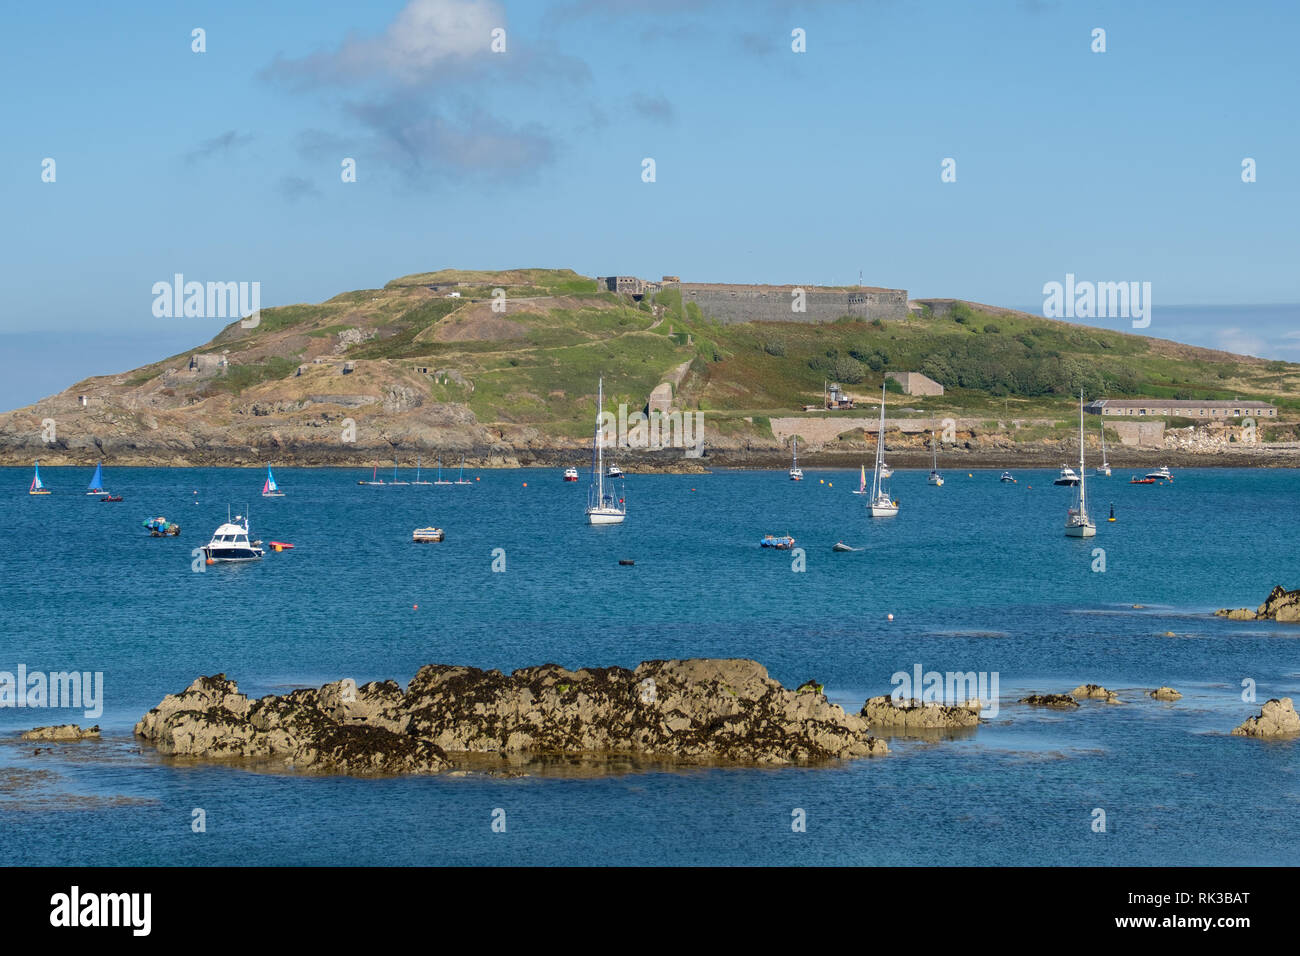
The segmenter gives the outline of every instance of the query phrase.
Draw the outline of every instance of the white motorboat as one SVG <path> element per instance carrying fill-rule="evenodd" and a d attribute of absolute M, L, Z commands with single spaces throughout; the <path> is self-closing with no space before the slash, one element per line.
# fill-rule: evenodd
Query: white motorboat
<path fill-rule="evenodd" d="M 565 469 L 563 475 L 563 480 L 566 482 L 577 482 L 579 479 L 579 475 L 578 470 L 574 467 L 570 466 Z"/>
<path fill-rule="evenodd" d="M 1000 481 L 1004 483 L 1016 483 L 1017 481 L 1010 473 L 1004 471 L 1000 477 Z"/>
<path fill-rule="evenodd" d="M 1075 506 L 1067 510 L 1067 518 L 1065 524 L 1065 532 L 1067 536 L 1084 538 L 1096 536 L 1096 524 L 1088 513 L 1086 499 L 1086 476 L 1084 456 L 1084 425 L 1083 396 L 1081 391 L 1080 398 L 1080 453 L 1078 479 L 1078 493 Z"/>
<path fill-rule="evenodd" d="M 603 459 L 603 446 L 601 440 L 601 418 L 603 410 L 603 377 L 598 385 L 598 405 L 594 435 L 592 465 L 587 507 L 585 511 L 588 523 L 592 525 L 622 524 L 626 516 L 626 503 L 622 494 L 616 494 L 612 488 L 607 492 L 605 485 L 606 476 Z M 623 473 L 612 464 L 610 477 L 621 478 Z"/>
<path fill-rule="evenodd" d="M 427 527 L 414 529 L 412 537 L 413 543 L 429 543 L 440 542 L 444 540 L 444 534 L 443 529 L 431 526 Z"/>
<path fill-rule="evenodd" d="M 605 477 L 613 479 L 621 479 L 625 477 L 624 473 L 620 467 L 615 464 L 611 464 L 607 469 Z"/>
<path fill-rule="evenodd" d="M 899 512 L 899 503 L 893 500 L 887 489 L 885 482 L 892 472 L 884 473 L 887 467 L 884 463 L 885 411 L 885 388 L 882 384 L 882 396 L 875 466 L 869 504 L 869 510 L 872 517 L 883 517 L 896 516 Z"/>
<path fill-rule="evenodd" d="M 237 514 L 232 521 L 228 516 L 228 521 L 217 528 L 208 544 L 202 550 L 208 562 L 243 562 L 260 560 L 264 554 L 260 541 L 250 541 L 248 518 Z"/>
<path fill-rule="evenodd" d="M 1150 472 L 1145 475 L 1146 479 L 1151 479 L 1159 481 L 1172 481 L 1173 477 L 1168 466 L 1162 466 L 1154 471 Z"/>
<path fill-rule="evenodd" d="M 1059 477 L 1052 484 L 1062 486 L 1075 486 L 1079 484 L 1079 476 L 1073 469 L 1063 464 L 1061 468 Z"/>

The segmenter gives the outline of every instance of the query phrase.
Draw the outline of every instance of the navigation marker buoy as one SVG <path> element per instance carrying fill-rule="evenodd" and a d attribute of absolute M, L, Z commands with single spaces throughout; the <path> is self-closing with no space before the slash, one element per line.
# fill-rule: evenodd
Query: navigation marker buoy
<path fill-rule="evenodd" d="M 889 621 L 893 621 L 895 616 L 891 613 L 887 614 L 887 618 Z"/>

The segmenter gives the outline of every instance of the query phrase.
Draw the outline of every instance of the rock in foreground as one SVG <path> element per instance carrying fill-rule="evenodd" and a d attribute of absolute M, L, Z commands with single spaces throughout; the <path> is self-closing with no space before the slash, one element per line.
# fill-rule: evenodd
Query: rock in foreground
<path fill-rule="evenodd" d="M 1282 622 L 1293 622 L 1300 621 L 1300 589 L 1288 591 L 1278 584 L 1270 593 L 1263 604 L 1253 611 L 1249 608 L 1233 609 L 1219 609 L 1215 615 L 1235 620 L 1274 620 Z"/>
<path fill-rule="evenodd" d="M 887 753 L 885 742 L 869 736 L 867 721 L 830 703 L 815 686 L 792 692 L 770 678 L 762 664 L 738 658 L 643 662 L 633 670 L 618 667 L 569 670 L 553 664 L 519 669 L 511 674 L 452 665 L 425 665 L 404 690 L 392 680 L 357 686 L 348 680 L 251 701 L 224 675 L 197 678 L 181 695 L 168 695 L 136 725 L 135 733 L 168 754 L 220 759 L 268 759 L 298 769 L 351 774 L 431 773 L 454 767 L 460 758 L 488 754 L 514 758 L 632 756 L 679 763 L 793 764 Z"/>
<path fill-rule="evenodd" d="M 1264 704 L 1260 715 L 1249 718 L 1241 725 L 1232 730 L 1231 734 L 1236 736 L 1267 737 L 1290 736 L 1300 734 L 1300 716 L 1295 711 L 1292 698 L 1271 699 Z"/>
<path fill-rule="evenodd" d="M 1019 702 L 1032 706 L 1038 706 L 1062 709 L 1075 708 L 1079 706 L 1078 701 L 1070 695 L 1056 694 L 1047 694 L 1041 695 L 1035 694 L 1020 699 Z"/>
<path fill-rule="evenodd" d="M 971 700 L 962 705 L 948 706 L 933 702 L 927 703 L 917 700 L 906 700 L 895 702 L 891 696 L 877 696 L 866 701 L 860 713 L 871 728 L 878 730 L 886 729 L 896 731 L 957 729 L 978 726 L 982 703 L 978 700 Z"/>
<path fill-rule="evenodd" d="M 1116 704 L 1121 703 L 1117 693 L 1107 689 L 1100 685 L 1088 683 L 1077 687 L 1070 692 L 1069 696 L 1076 699 L 1082 698 L 1102 700 L 1107 703 Z"/>
<path fill-rule="evenodd" d="M 1171 701 L 1181 699 L 1182 694 L 1172 687 L 1166 686 L 1162 686 L 1149 692 L 1148 696 L 1156 700 Z"/>
<path fill-rule="evenodd" d="M 22 733 L 21 739 L 26 740 L 51 741 L 73 741 L 85 739 L 99 739 L 101 734 L 98 724 L 84 730 L 78 725 L 72 724 L 37 727 Z"/>

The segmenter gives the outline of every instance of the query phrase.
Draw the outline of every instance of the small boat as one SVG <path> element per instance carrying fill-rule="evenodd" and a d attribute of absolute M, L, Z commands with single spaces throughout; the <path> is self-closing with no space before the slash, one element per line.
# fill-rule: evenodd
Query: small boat
<path fill-rule="evenodd" d="M 276 541 L 270 541 L 267 545 L 277 552 L 281 552 L 294 549 L 294 545 L 291 543 Z"/>
<path fill-rule="evenodd" d="M 618 563 L 621 566 L 635 566 L 635 559 L 620 559 Z"/>
<path fill-rule="evenodd" d="M 444 480 L 442 476 L 442 467 L 441 456 L 438 457 L 438 465 L 437 480 L 433 483 L 436 485 L 450 485 L 454 483 L 449 480 Z"/>
<path fill-rule="evenodd" d="M 372 479 L 368 481 L 359 479 L 358 484 L 364 486 L 383 486 L 387 484 L 382 480 L 377 478 L 377 463 L 372 470 Z"/>
<path fill-rule="evenodd" d="M 181 530 L 180 524 L 170 522 L 164 517 L 155 517 L 147 520 L 141 523 L 150 533 L 150 537 L 178 536 Z"/>
<path fill-rule="evenodd" d="M 395 458 L 394 465 L 394 474 L 392 482 L 389 483 L 395 486 L 399 485 L 404 486 L 408 486 L 409 482 L 398 480 L 398 464 Z"/>
<path fill-rule="evenodd" d="M 1158 469 L 1147 474 L 1145 478 L 1155 481 L 1172 481 L 1173 477 L 1168 467 L 1163 466 Z"/>
<path fill-rule="evenodd" d="M 1084 538 L 1096 536 L 1096 524 L 1088 513 L 1086 499 L 1086 476 L 1084 456 L 1084 417 L 1083 395 L 1081 391 L 1080 396 L 1080 454 L 1078 478 L 1078 492 L 1075 507 L 1068 509 L 1065 530 L 1066 536 Z"/>
<path fill-rule="evenodd" d="M 1000 477 L 1000 481 L 1004 483 L 1017 483 L 1017 479 L 1016 479 L 1008 472 L 1004 471 Z"/>
<path fill-rule="evenodd" d="M 622 524 L 626 517 L 626 502 L 622 496 L 606 491 L 604 483 L 606 475 L 603 465 L 603 446 L 601 440 L 601 420 L 603 409 L 603 377 L 598 384 L 598 403 L 593 443 L 592 463 L 587 505 L 585 511 L 587 522 L 591 525 Z M 610 465 L 610 473 L 616 472 L 619 478 L 623 473 L 614 465 Z"/>
<path fill-rule="evenodd" d="M 944 480 L 937 469 L 937 443 L 935 439 L 935 435 L 932 431 L 932 440 L 933 462 L 932 470 L 928 477 L 928 484 L 938 487 L 944 485 Z"/>
<path fill-rule="evenodd" d="M 790 481 L 802 481 L 804 477 L 802 470 L 798 465 L 797 456 L 797 435 L 792 438 L 792 465 L 788 473 Z"/>
<path fill-rule="evenodd" d="M 219 526 L 214 533 L 210 541 L 202 550 L 209 563 L 226 562 L 243 562 L 259 560 L 265 555 L 259 541 L 250 541 L 248 518 L 237 515 L 232 519 Z"/>
<path fill-rule="evenodd" d="M 1156 483 L 1156 479 L 1150 477 L 1140 478 L 1135 475 L 1130 479 L 1130 484 L 1142 484 L 1147 485 Z"/>
<path fill-rule="evenodd" d="M 833 546 L 832 550 L 835 552 L 853 552 L 859 550 L 859 549 L 850 546 L 842 542 L 836 542 Z"/>
<path fill-rule="evenodd" d="M 426 480 L 421 480 L 421 458 L 417 455 L 417 479 L 411 482 L 412 485 L 422 485 L 427 486 L 433 483 Z"/>
<path fill-rule="evenodd" d="M 99 462 L 86 492 L 86 496 L 102 496 L 108 494 L 102 487 L 102 462 Z"/>
<path fill-rule="evenodd" d="M 119 502 L 123 501 L 123 497 L 119 495 L 107 495 L 98 499 L 102 502 Z"/>
<path fill-rule="evenodd" d="M 1052 484 L 1059 486 L 1077 486 L 1080 482 L 1079 475 L 1071 468 L 1062 464 L 1059 477 Z"/>
<path fill-rule="evenodd" d="M 460 464 L 460 470 L 458 479 L 453 483 L 457 485 L 470 485 L 474 482 L 464 479 L 463 475 L 465 460 L 465 456 L 462 454 L 462 460 Z"/>
<path fill-rule="evenodd" d="M 579 479 L 579 475 L 577 469 L 571 466 L 565 469 L 563 475 L 563 480 L 566 482 L 577 482 Z"/>
<path fill-rule="evenodd" d="M 271 466 L 268 464 L 267 476 L 262 491 L 262 497 L 283 497 L 284 493 L 280 491 L 271 470 Z"/>
<path fill-rule="evenodd" d="M 868 491 L 865 474 L 865 465 L 860 465 L 860 479 L 858 488 L 851 493 L 856 495 L 864 495 L 868 494 Z"/>
<path fill-rule="evenodd" d="M 767 533 L 760 541 L 761 548 L 768 548 L 780 550 L 790 550 L 794 548 L 795 544 L 795 539 L 790 535 L 776 536 Z"/>
<path fill-rule="evenodd" d="M 442 529 L 435 527 L 416 528 L 412 534 L 412 539 L 413 543 L 430 543 L 443 541 L 444 537 L 444 533 Z"/>
<path fill-rule="evenodd" d="M 882 383 L 882 396 L 875 465 L 869 504 L 869 512 L 872 517 L 891 517 L 899 514 L 899 505 L 888 492 L 885 481 L 892 472 L 884 462 L 885 410 L 885 388 Z"/>
<path fill-rule="evenodd" d="M 1109 464 L 1106 451 L 1104 429 L 1104 421 L 1102 421 L 1100 430 L 1101 434 L 1101 455 L 1103 460 L 1098 470 L 1098 474 L 1107 477 L 1112 477 L 1112 470 Z"/>
<path fill-rule="evenodd" d="M 29 489 L 29 495 L 49 495 L 51 493 L 42 483 L 39 471 L 39 460 L 35 464 L 35 470 L 33 479 Z"/>
<path fill-rule="evenodd" d="M 606 477 L 613 479 L 620 479 L 625 478 L 625 475 L 621 468 L 616 464 L 612 464 L 607 468 Z"/>

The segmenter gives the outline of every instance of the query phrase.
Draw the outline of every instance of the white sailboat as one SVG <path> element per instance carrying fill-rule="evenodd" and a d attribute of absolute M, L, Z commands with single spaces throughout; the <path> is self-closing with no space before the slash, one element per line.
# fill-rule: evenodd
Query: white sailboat
<path fill-rule="evenodd" d="M 1108 457 L 1106 451 L 1104 431 L 1104 420 L 1102 420 L 1100 429 L 1101 435 L 1101 456 L 1103 460 L 1098 470 L 1098 474 L 1109 478 L 1112 474 L 1112 469 L 1108 462 Z"/>
<path fill-rule="evenodd" d="M 937 469 L 937 444 L 935 439 L 935 435 L 932 431 L 933 468 L 928 477 L 928 484 L 938 487 L 944 485 L 944 480 Z"/>
<path fill-rule="evenodd" d="M 887 467 L 884 462 L 885 410 L 885 389 L 882 384 L 882 395 L 876 457 L 869 506 L 871 517 L 883 517 L 896 516 L 899 511 L 899 504 L 889 494 L 885 483 L 888 475 L 883 472 Z"/>
<path fill-rule="evenodd" d="M 1096 536 L 1096 525 L 1087 510 L 1086 497 L 1086 476 L 1084 458 L 1084 425 L 1083 396 L 1081 391 L 1080 400 L 1080 454 L 1078 478 L 1078 494 L 1075 507 L 1068 510 L 1065 531 L 1066 536 L 1085 538 Z"/>
<path fill-rule="evenodd" d="M 804 476 L 802 470 L 798 465 L 797 456 L 797 436 L 793 436 L 792 441 L 792 466 L 789 471 L 789 479 L 792 481 L 802 481 Z"/>
<path fill-rule="evenodd" d="M 593 442 L 592 472 L 587 505 L 585 513 L 588 523 L 592 525 L 620 524 L 626 519 L 626 504 L 622 495 L 606 491 L 603 458 L 603 446 L 601 440 L 601 417 L 603 410 L 603 378 L 599 380 L 598 393 L 598 405 Z"/>
<path fill-rule="evenodd" d="M 410 483 L 413 485 L 423 485 L 427 486 L 433 483 L 427 480 L 422 480 L 421 475 L 421 469 L 422 461 L 420 456 L 417 456 L 417 475 L 415 480 Z"/>

